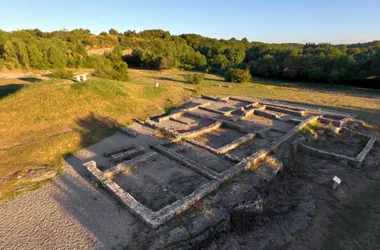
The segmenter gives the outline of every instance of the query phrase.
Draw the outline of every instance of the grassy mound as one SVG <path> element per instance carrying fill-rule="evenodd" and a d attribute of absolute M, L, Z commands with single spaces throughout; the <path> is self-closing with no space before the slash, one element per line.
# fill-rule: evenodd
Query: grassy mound
<path fill-rule="evenodd" d="M 31 187 L 36 187 L 30 183 L 24 183 L 20 177 L 24 177 L 32 169 L 54 168 L 59 171 L 64 156 L 81 148 L 86 147 L 112 133 L 121 125 L 129 123 L 132 118 L 144 118 L 155 113 L 163 111 L 167 106 L 181 102 L 185 94 L 181 88 L 168 86 L 162 86 L 156 89 L 153 85 L 141 85 L 101 79 L 93 79 L 86 82 L 75 84 L 70 84 L 66 81 L 60 80 L 43 81 L 29 85 L 15 93 L 0 100 L 0 199 L 7 196 L 12 192 L 21 188 L 26 184 Z"/>

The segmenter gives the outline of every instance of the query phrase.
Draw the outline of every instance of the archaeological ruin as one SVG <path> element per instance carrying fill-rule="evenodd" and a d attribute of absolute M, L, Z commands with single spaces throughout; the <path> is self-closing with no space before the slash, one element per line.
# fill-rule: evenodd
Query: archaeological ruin
<path fill-rule="evenodd" d="M 349 126 L 345 126 L 353 118 L 351 114 L 292 105 L 269 100 L 257 100 L 240 97 L 215 97 L 203 95 L 194 99 L 179 109 L 172 110 L 169 114 L 157 115 L 143 121 L 138 121 L 127 127 L 122 127 L 118 133 L 74 155 L 88 171 L 91 180 L 116 199 L 137 218 L 141 224 L 141 234 L 136 246 L 150 245 L 150 249 L 187 249 L 196 248 L 204 244 L 213 245 L 218 249 L 220 242 L 210 243 L 212 239 L 238 225 L 241 229 L 249 218 L 259 215 L 270 203 L 264 203 L 259 191 L 265 189 L 270 196 L 271 182 L 293 156 L 299 154 L 308 156 L 307 160 L 319 166 L 317 171 L 329 165 L 328 174 L 319 174 L 316 182 L 333 184 L 332 179 L 339 169 L 363 167 L 363 162 L 375 143 L 376 137 L 355 131 Z M 314 206 L 308 195 L 310 188 L 305 181 L 293 190 L 299 195 L 297 206 L 305 207 L 294 219 L 284 221 L 282 225 L 290 233 L 301 229 L 309 222 Z M 258 239 L 254 242 L 266 241 L 277 245 L 276 226 L 265 239 Z M 223 245 L 231 249 L 238 242 L 223 239 Z M 295 179 L 292 186 L 299 182 Z"/>

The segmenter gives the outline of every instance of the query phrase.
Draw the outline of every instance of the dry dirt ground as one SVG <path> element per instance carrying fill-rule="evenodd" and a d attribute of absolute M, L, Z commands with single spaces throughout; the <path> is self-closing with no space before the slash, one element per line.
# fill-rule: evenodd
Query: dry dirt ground
<path fill-rule="evenodd" d="M 69 165 L 64 166 L 64 172 L 43 188 L 26 193 L 19 197 L 2 203 L 0 209 L 0 249 L 123 249 L 135 240 L 142 228 L 141 223 L 104 190 L 98 187 L 91 181 L 80 166 L 71 160 Z M 364 209 L 355 210 L 356 200 L 360 199 L 368 193 L 368 185 L 379 188 L 380 172 L 379 167 L 377 170 L 371 169 L 364 171 L 350 171 L 341 177 L 346 181 L 336 191 L 332 190 L 330 185 L 318 185 L 316 200 L 316 213 L 309 227 L 295 236 L 290 244 L 284 245 L 282 249 L 377 249 L 380 244 L 380 239 L 368 234 L 368 230 L 380 231 L 378 224 L 371 222 L 374 227 L 368 228 L 369 220 L 375 220 L 379 218 L 379 201 L 370 197 L 364 200 Z M 270 195 L 289 199 L 288 195 L 297 191 L 293 185 L 294 177 L 300 169 L 293 169 L 292 174 L 281 176 L 275 180 L 276 184 L 269 188 Z M 266 235 L 259 235 L 260 231 L 246 232 L 234 232 L 234 237 L 239 243 L 246 242 L 244 249 L 256 249 L 255 242 Z M 97 153 L 102 145 L 121 143 L 129 137 L 118 133 L 107 138 L 100 143 L 94 145 L 81 153 L 84 158 Z M 349 239 L 352 230 L 358 231 L 356 223 L 359 223 L 359 230 L 353 244 Z M 288 209 L 281 204 L 273 204 L 271 210 L 280 211 Z M 365 246 L 359 244 L 364 236 L 367 243 Z M 334 223 L 348 224 L 343 229 Z M 369 215 L 357 214 L 367 211 Z"/>
<path fill-rule="evenodd" d="M 121 208 L 116 200 L 112 198 L 103 190 L 95 186 L 70 166 L 64 166 L 64 172 L 43 188 L 26 193 L 15 199 L 2 202 L 0 209 L 0 249 L 109 249 L 113 246 L 119 249 L 129 243 L 137 229 L 134 227 L 136 220 L 127 210 Z M 118 135 L 105 139 L 109 141 L 116 141 L 121 140 L 125 137 Z"/>

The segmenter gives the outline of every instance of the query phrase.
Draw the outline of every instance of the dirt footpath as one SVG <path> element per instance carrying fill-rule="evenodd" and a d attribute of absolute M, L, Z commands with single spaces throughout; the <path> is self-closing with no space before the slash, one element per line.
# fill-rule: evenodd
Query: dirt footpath
<path fill-rule="evenodd" d="M 135 224 L 137 220 L 124 209 L 120 209 L 116 200 L 81 176 L 71 166 L 65 166 L 63 173 L 45 187 L 41 188 L 0 204 L 0 249 L 109 249 L 113 246 L 117 249 L 121 249 L 131 241 L 136 229 Z"/>

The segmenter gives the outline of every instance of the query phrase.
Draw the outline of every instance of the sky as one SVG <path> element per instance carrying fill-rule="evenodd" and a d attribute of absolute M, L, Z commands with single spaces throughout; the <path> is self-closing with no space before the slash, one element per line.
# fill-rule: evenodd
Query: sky
<path fill-rule="evenodd" d="M 65 29 L 85 28 L 96 34 L 113 28 L 121 32 L 128 30 L 142 31 L 148 29 L 163 29 L 175 35 L 187 33 L 194 33 L 209 37 L 229 39 L 233 37 L 240 40 L 245 37 L 250 41 L 258 41 L 272 43 L 279 43 L 292 42 L 297 43 L 316 42 L 328 42 L 333 44 L 367 42 L 380 39 L 380 0 L 290 0 L 286 1 L 274 0 L 218 0 L 101 0 L 0 0 L 0 29 L 7 31 L 38 28 L 43 31 L 51 31 Z"/>

